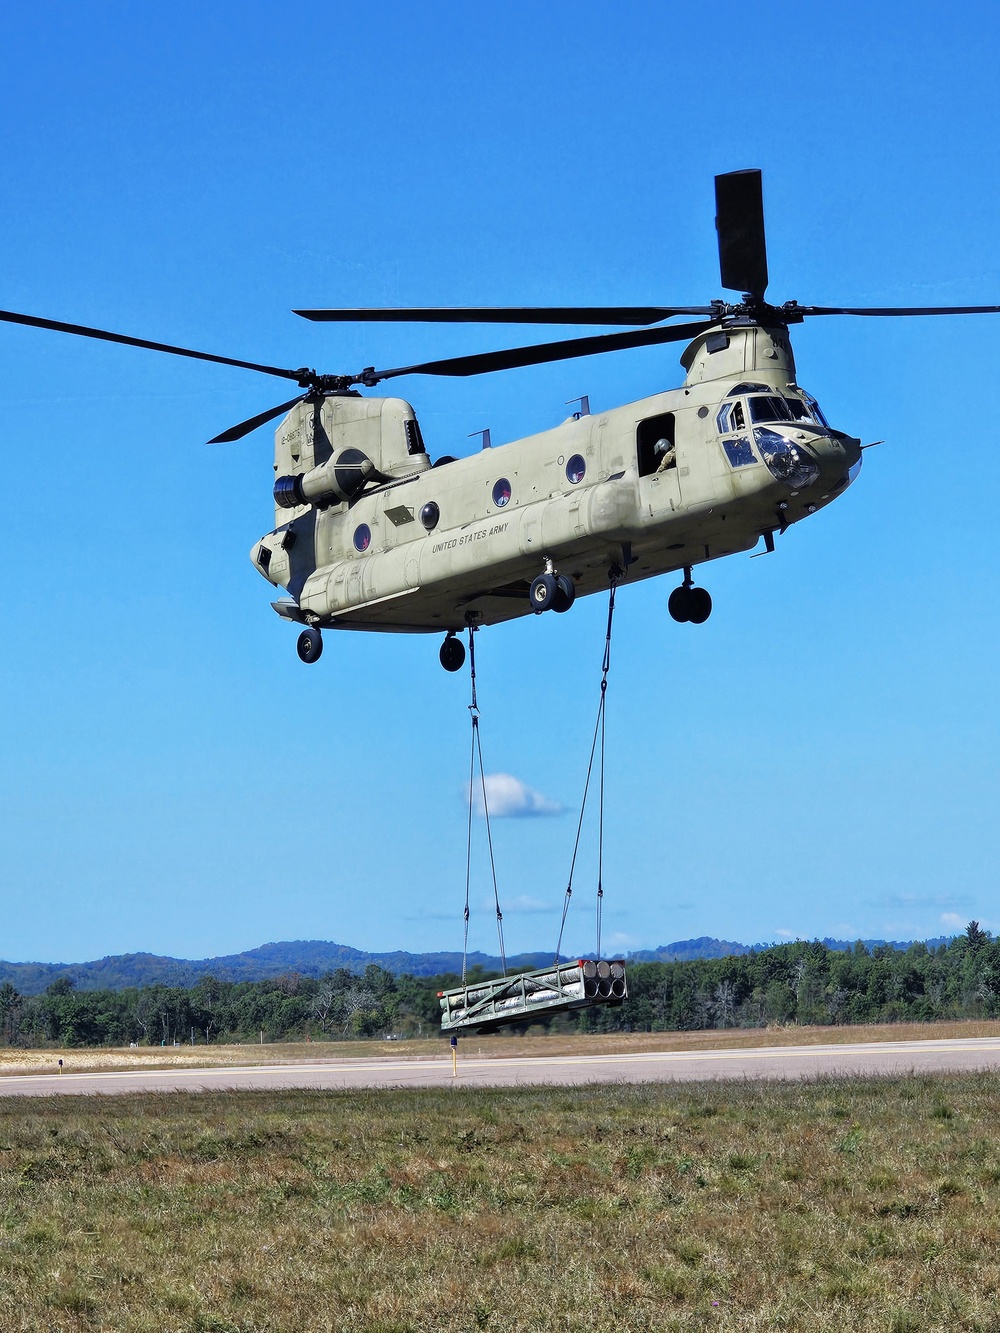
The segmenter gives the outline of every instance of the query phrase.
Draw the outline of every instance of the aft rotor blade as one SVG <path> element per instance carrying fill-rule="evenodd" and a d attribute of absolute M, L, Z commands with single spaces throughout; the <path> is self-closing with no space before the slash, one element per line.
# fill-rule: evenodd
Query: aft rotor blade
<path fill-rule="evenodd" d="M 631 306 L 582 307 L 450 307 L 299 309 L 292 313 L 316 322 L 392 322 L 541 324 L 650 325 L 678 315 L 694 315 L 709 316 L 713 314 L 712 306 L 689 307 Z"/>
<path fill-rule="evenodd" d="M 237 425 L 218 435 L 207 443 L 212 444 L 233 442 L 240 439 L 268 422 L 285 413 L 309 396 L 304 394 L 266 411 Z"/>
<path fill-rule="evenodd" d="M 362 382 L 374 384 L 380 380 L 411 374 L 424 374 L 462 377 L 598 354 L 618 350 L 678 341 L 687 341 L 715 326 L 713 320 L 642 332 L 630 332 L 573 339 L 451 358 L 383 371 L 372 371 L 363 375 Z"/>
<path fill-rule="evenodd" d="M 883 317 L 939 315 L 960 315 L 994 313 L 1000 313 L 1000 305 L 986 306 L 922 307 L 836 307 L 796 306 L 797 313 L 805 315 L 849 315 Z"/>
<path fill-rule="evenodd" d="M 722 286 L 748 294 L 757 302 L 761 302 L 768 283 L 761 175 L 760 170 L 743 170 L 715 176 L 716 216 Z"/>
<path fill-rule="evenodd" d="M 287 379 L 297 379 L 301 372 L 265 365 L 115 333 L 100 329 L 7 311 L 0 311 L 0 321 L 51 330 L 129 346 L 133 346 L 204 361 L 243 368 Z"/>

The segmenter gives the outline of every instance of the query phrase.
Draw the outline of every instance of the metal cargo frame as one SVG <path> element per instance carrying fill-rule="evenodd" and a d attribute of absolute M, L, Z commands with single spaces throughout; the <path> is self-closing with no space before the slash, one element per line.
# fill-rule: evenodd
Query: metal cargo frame
<path fill-rule="evenodd" d="M 441 1029 L 445 1034 L 466 1031 L 489 1032 L 507 1024 L 530 1022 L 534 1017 L 604 1004 L 618 1007 L 629 997 L 624 961 L 586 959 L 558 963 L 542 969 L 487 981 L 478 981 L 438 994 L 442 1011 Z"/>

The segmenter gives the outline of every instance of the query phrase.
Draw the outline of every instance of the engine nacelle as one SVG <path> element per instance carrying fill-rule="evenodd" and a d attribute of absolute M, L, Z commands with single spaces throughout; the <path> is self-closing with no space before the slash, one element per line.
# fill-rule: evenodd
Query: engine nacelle
<path fill-rule="evenodd" d="M 386 480 L 369 457 L 357 448 L 347 447 L 339 450 L 324 463 L 300 476 L 288 475 L 277 478 L 273 492 L 276 505 L 282 508 L 291 509 L 306 504 L 322 505 L 349 501 L 359 494 L 368 481 L 380 482 Z"/>
<path fill-rule="evenodd" d="M 275 527 L 287 521 L 288 509 L 310 504 L 319 508 L 357 496 L 364 483 L 357 471 L 371 465 L 370 480 L 377 483 L 400 479 L 431 467 L 412 407 L 402 399 L 361 397 L 352 393 L 326 395 L 320 403 L 307 399 L 294 406 L 275 432 L 274 474 L 278 480 L 275 490 Z"/>

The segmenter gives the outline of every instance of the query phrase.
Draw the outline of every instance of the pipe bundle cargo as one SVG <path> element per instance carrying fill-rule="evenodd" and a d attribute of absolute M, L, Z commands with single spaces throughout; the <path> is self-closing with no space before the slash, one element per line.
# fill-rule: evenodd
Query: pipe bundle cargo
<path fill-rule="evenodd" d="M 442 1015 L 441 1032 L 454 1032 L 460 1030 L 491 1031 L 505 1024 L 529 1022 L 538 1014 L 552 1014 L 601 1004 L 620 1005 L 628 997 L 624 963 L 620 960 L 599 960 L 587 959 L 554 964 L 550 967 L 484 982 L 477 982 L 439 993 Z"/>

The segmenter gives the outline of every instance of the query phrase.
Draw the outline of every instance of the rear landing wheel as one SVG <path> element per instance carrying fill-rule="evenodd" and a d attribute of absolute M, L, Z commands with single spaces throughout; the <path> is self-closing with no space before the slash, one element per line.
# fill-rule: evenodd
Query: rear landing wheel
<path fill-rule="evenodd" d="M 457 672 L 463 667 L 466 657 L 466 650 L 462 641 L 453 635 L 449 635 L 441 646 L 439 656 L 442 667 L 448 672 Z"/>
<path fill-rule="evenodd" d="M 323 645 L 321 633 L 318 629 L 310 627 L 301 633 L 297 642 L 297 652 L 300 659 L 305 663 L 312 663 L 318 660 L 322 653 Z"/>

